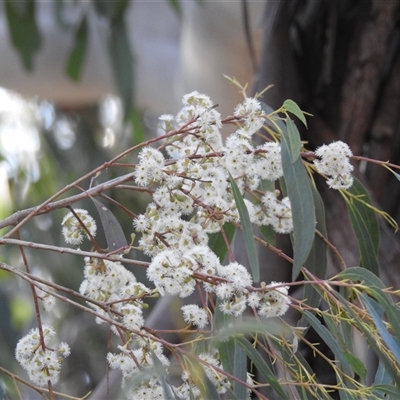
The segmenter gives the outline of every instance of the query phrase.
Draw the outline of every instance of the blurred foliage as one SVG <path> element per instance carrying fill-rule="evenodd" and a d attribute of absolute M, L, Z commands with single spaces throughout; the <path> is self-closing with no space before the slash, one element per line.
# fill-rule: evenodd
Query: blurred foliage
<path fill-rule="evenodd" d="M 129 124 L 121 124 L 119 130 L 111 133 L 108 129 L 100 124 L 99 107 L 95 106 L 75 111 L 55 109 L 53 122 L 46 128 L 39 122 L 40 151 L 37 155 L 39 170 L 38 179 L 32 181 L 24 170 L 20 168 L 16 177 L 9 182 L 13 211 L 38 205 L 63 187 L 132 145 L 137 139 L 145 136 L 145 126 L 141 121 L 141 114 L 135 113 L 134 128 Z M 72 308 L 61 303 L 56 308 L 51 318 L 56 327 L 61 330 L 74 349 L 70 365 L 63 372 L 63 387 L 74 388 L 76 396 L 95 387 L 105 372 L 104 352 L 107 346 L 108 333 L 106 328 L 100 329 L 93 319 Z M 15 361 L 14 350 L 17 340 L 37 323 L 30 299 L 30 287 L 1 270 L 0 277 L 1 316 L 0 329 L 0 339 L 2 343 L 2 351 L 0 355 L 0 366 L 5 366 L 25 376 Z M 28 261 L 33 273 L 77 290 L 82 280 L 82 258 L 75 256 L 64 256 L 39 250 L 26 250 Z M 60 222 L 68 210 L 59 210 L 54 213 L 37 217 L 24 227 L 22 234 L 23 238 L 62 247 L 63 241 L 60 234 Z M 113 189 L 109 194 L 115 200 L 122 203 L 131 203 L 133 208 L 141 210 L 144 206 L 142 197 Z M 22 260 L 17 248 L 10 246 L 2 246 L 1 260 L 9 264 L 22 267 Z M 101 202 L 111 209 L 126 233 L 132 231 L 132 220 L 103 198 Z M 114 169 L 103 173 L 97 178 L 97 182 L 110 179 L 130 168 L 121 167 L 118 173 Z M 73 137 L 64 142 L 59 124 L 73 130 Z M 89 209 L 94 217 L 97 213 L 94 204 L 88 199 L 77 206 Z M 0 371 L 0 382 L 6 385 L 8 396 L 12 396 L 13 390 L 5 376 Z M 82 344 L 81 335 L 88 335 L 92 337 L 89 344 Z M 2 208 L 3 218 L 10 214 L 11 209 Z M 107 248 L 105 237 L 100 234 L 99 242 Z M 23 397 L 27 399 L 32 395 L 27 388 Z M 85 181 L 82 186 L 87 188 L 91 181 Z M 134 272 L 139 276 L 144 275 L 144 271 Z M 79 193 L 79 187 L 72 192 Z M 98 225 L 102 225 L 98 216 Z M 40 231 L 40 239 L 36 236 Z"/>

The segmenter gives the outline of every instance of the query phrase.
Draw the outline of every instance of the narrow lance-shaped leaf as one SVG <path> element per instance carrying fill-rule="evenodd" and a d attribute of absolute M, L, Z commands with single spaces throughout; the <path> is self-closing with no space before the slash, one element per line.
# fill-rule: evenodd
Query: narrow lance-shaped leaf
<path fill-rule="evenodd" d="M 300 156 L 301 144 L 300 134 L 299 136 L 299 134 L 296 126 L 293 121 L 289 118 L 287 118 L 286 121 L 287 127 L 288 137 L 290 144 L 289 148 L 290 148 L 291 159 L 293 164 Z"/>
<path fill-rule="evenodd" d="M 133 99 L 132 95 L 134 86 L 133 77 L 133 57 L 123 16 L 112 21 L 110 41 L 109 42 L 109 55 L 112 67 L 114 78 L 118 92 L 124 103 L 124 113 L 126 119 L 130 115 L 133 105 Z"/>
<path fill-rule="evenodd" d="M 350 280 L 354 282 L 360 282 L 363 286 L 365 293 L 358 293 L 361 299 L 365 305 L 375 324 L 381 336 L 385 341 L 391 352 L 396 358 L 400 365 L 400 341 L 399 336 L 393 336 L 386 328 L 382 321 L 382 316 L 384 312 L 391 326 L 391 331 L 397 334 L 400 330 L 400 310 L 391 297 L 385 290 L 385 286 L 379 278 L 373 273 L 365 268 L 357 267 L 353 267 L 340 272 L 334 279 Z"/>
<path fill-rule="evenodd" d="M 289 399 L 276 377 L 276 375 L 256 349 L 244 338 L 240 337 L 234 338 L 242 347 L 259 372 L 267 381 L 270 385 L 273 390 L 274 390 L 281 400 L 289 400 Z"/>
<path fill-rule="evenodd" d="M 87 20 L 84 16 L 76 33 L 74 46 L 72 50 L 69 55 L 66 67 L 66 73 L 72 80 L 76 81 L 80 80 L 83 63 L 85 56 L 87 47 L 88 29 Z"/>
<path fill-rule="evenodd" d="M 361 265 L 375 274 L 379 276 L 379 265 L 377 257 L 379 242 L 379 226 L 375 212 L 366 204 L 372 204 L 366 190 L 360 181 L 355 178 L 352 187 L 347 191 L 355 196 L 359 197 L 361 201 L 359 201 L 355 198 L 346 202 L 352 226 L 357 239 L 361 257 Z"/>
<path fill-rule="evenodd" d="M 234 373 L 235 357 L 234 359 L 235 353 L 235 345 L 234 340 L 231 338 L 229 339 L 219 343 L 218 346 L 218 350 L 220 358 L 224 371 L 225 371 L 233 375 Z"/>
<path fill-rule="evenodd" d="M 376 398 L 381 398 L 387 400 L 397 400 L 399 395 L 399 392 L 395 386 L 391 385 L 386 385 L 383 384 L 379 385 L 375 385 L 372 387 L 378 391 L 378 393 L 374 393 L 376 396 Z M 388 395 L 390 395 L 393 397 L 387 397 L 389 396 L 384 397 L 382 393 L 380 392 L 382 392 Z"/>
<path fill-rule="evenodd" d="M 203 398 L 208 399 L 220 399 L 219 395 L 214 385 L 208 377 L 203 368 L 203 365 L 194 359 L 187 359 L 186 365 L 188 368 L 192 379 L 195 385 L 200 391 Z"/>
<path fill-rule="evenodd" d="M 315 213 L 313 197 L 310 180 L 307 174 L 301 158 L 299 156 L 293 164 L 292 159 L 293 150 L 291 148 L 291 143 L 289 139 L 287 130 L 285 128 L 282 132 L 281 150 L 282 164 L 287 191 L 291 204 L 293 223 L 293 241 L 294 261 L 292 275 L 292 280 L 296 279 L 302 266 L 307 259 L 314 241 L 315 225 Z"/>
<path fill-rule="evenodd" d="M 116 218 L 111 211 L 96 199 L 92 198 L 100 217 L 104 232 L 108 247 L 108 251 L 113 251 L 119 249 L 124 248 L 128 245 L 124 234 L 120 224 Z"/>
<path fill-rule="evenodd" d="M 365 286 L 370 287 L 375 287 L 380 289 L 384 289 L 385 287 L 381 280 L 373 273 L 370 271 L 360 267 L 352 267 L 344 270 L 338 273 L 334 278 L 336 280 L 342 279 L 343 280 L 351 280 L 355 282 L 362 282 Z"/>
<path fill-rule="evenodd" d="M 133 109 L 129 116 L 130 122 L 132 128 L 133 140 L 135 145 L 144 142 L 146 139 L 145 133 L 145 129 L 144 125 L 142 121 L 142 115 L 138 110 L 137 108 L 133 108 Z"/>
<path fill-rule="evenodd" d="M 161 362 L 155 353 L 152 350 L 150 351 L 154 366 L 153 366 L 152 370 L 156 373 L 161 384 L 163 390 L 163 394 L 165 399 L 177 399 L 177 398 L 172 392 L 170 386 L 167 381 L 167 367 L 163 366 Z"/>
<path fill-rule="evenodd" d="M 386 369 L 384 362 L 381 360 L 379 360 L 379 364 L 375 375 L 374 385 L 379 385 L 390 384 L 393 380 L 392 376 L 390 374 Z"/>
<path fill-rule="evenodd" d="M 241 194 L 231 174 L 229 175 L 232 191 L 239 214 L 244 237 L 246 252 L 247 250 L 248 259 L 250 266 L 250 268 L 254 282 L 259 282 L 260 278 L 259 265 L 252 227 L 249 216 L 248 211 Z"/>
<path fill-rule="evenodd" d="M 315 235 L 314 242 L 307 259 L 304 264 L 305 268 L 314 275 L 321 279 L 325 279 L 327 274 L 327 244 L 317 235 Z M 317 220 L 316 229 L 325 237 L 327 237 L 327 231 L 325 217 L 325 212 L 323 203 L 319 193 L 313 184 L 311 184 L 311 188 L 314 202 L 316 219 Z M 304 297 L 309 307 L 318 308 L 321 300 L 321 297 L 315 289 L 313 285 L 304 285 Z M 299 327 L 304 327 L 308 324 L 306 319 L 302 316 L 297 325 Z"/>
<path fill-rule="evenodd" d="M 383 311 L 379 304 L 374 300 L 361 292 L 359 295 L 368 310 L 381 336 L 390 350 L 394 356 L 398 361 L 400 366 L 400 348 L 398 338 L 392 336 L 386 328 L 382 320 L 383 316 Z"/>
<path fill-rule="evenodd" d="M 392 376 L 397 386 L 396 390 L 400 396 L 400 378 L 397 372 L 397 367 L 398 366 L 394 367 L 392 362 L 389 358 L 386 353 L 377 342 L 377 338 L 374 331 L 371 332 L 370 326 L 366 325 L 363 315 L 355 312 L 352 307 L 344 297 L 340 293 L 336 292 L 331 292 L 341 303 L 344 307 L 349 316 L 349 317 L 353 319 L 353 325 L 361 331 L 366 340 L 368 344 L 374 351 L 379 359 L 382 360 L 388 373 Z M 370 271 L 363 269 L 368 272 Z"/>
<path fill-rule="evenodd" d="M 323 325 L 321 323 L 311 312 L 304 310 L 303 314 L 307 319 L 316 332 L 326 344 L 330 348 L 334 354 L 337 361 L 341 362 L 341 369 L 348 375 L 352 376 L 352 369 L 345 356 L 336 339 L 327 328 Z"/>
<path fill-rule="evenodd" d="M 242 346 L 235 340 L 234 349 L 234 376 L 239 379 L 243 382 L 246 382 L 247 378 L 247 359 L 246 354 Z M 233 385 L 235 396 L 239 399 L 245 399 L 247 396 L 247 390 L 245 386 L 239 382 L 235 381 L 234 380 Z"/>
<path fill-rule="evenodd" d="M 6 13 L 11 39 L 13 44 L 21 56 L 24 68 L 29 71 L 33 71 L 33 55 L 39 50 L 41 43 L 40 33 L 35 20 L 35 2 L 33 1 L 18 2 L 10 0 L 6 0 L 5 3 Z"/>
<path fill-rule="evenodd" d="M 302 123 L 306 126 L 307 126 L 307 123 L 305 117 L 303 113 L 297 104 L 292 100 L 288 99 L 284 101 L 283 106 L 287 111 L 299 118 Z"/>

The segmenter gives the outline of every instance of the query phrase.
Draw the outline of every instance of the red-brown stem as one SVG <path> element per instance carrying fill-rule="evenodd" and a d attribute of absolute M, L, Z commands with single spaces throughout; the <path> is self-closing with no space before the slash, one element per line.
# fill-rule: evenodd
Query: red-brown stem
<path fill-rule="evenodd" d="M 46 347 L 45 345 L 43 332 L 41 318 L 38 298 L 35 287 L 31 282 L 30 284 L 30 288 L 31 288 L 34 305 L 37 323 L 39 333 L 40 343 L 42 350 L 45 351 Z M 28 262 L 26 257 L 25 250 L 23 246 L 19 246 L 19 248 L 23 262 L 23 263 L 28 274 L 30 274 L 30 270 Z M 20 232 L 19 229 L 16 233 L 19 240 L 21 240 Z"/>

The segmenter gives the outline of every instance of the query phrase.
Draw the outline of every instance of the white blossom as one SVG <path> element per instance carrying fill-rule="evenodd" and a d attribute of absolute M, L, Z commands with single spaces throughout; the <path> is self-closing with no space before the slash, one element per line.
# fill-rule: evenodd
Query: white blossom
<path fill-rule="evenodd" d="M 183 316 L 186 323 L 196 325 L 199 329 L 203 329 L 204 327 L 208 325 L 208 318 L 207 311 L 194 304 L 190 304 L 181 307 L 182 313 L 183 311 Z"/>
<path fill-rule="evenodd" d="M 347 144 L 341 141 L 337 141 L 327 145 L 323 145 L 316 150 L 315 155 L 320 158 L 314 160 L 314 164 L 318 172 L 329 177 L 327 183 L 332 189 L 347 189 L 351 187 L 353 183 L 353 179 L 351 172 L 354 168 L 350 163 L 350 158 L 352 154 L 351 150 Z"/>
<path fill-rule="evenodd" d="M 290 233 L 293 229 L 293 222 L 292 217 L 291 204 L 289 198 L 285 197 L 281 200 L 278 199 L 279 192 L 278 191 L 274 192 L 266 192 L 262 198 L 262 203 L 265 208 L 265 213 L 269 219 L 265 221 L 272 225 L 273 229 L 278 233 Z"/>
<path fill-rule="evenodd" d="M 31 381 L 37 385 L 42 387 L 46 386 L 49 380 L 53 384 L 57 382 L 61 370 L 61 366 L 64 358 L 70 354 L 70 349 L 67 343 L 62 342 L 57 346 L 54 342 L 55 331 L 51 326 L 47 325 L 42 326 L 44 347 L 43 349 L 38 328 L 33 329 L 17 343 L 15 351 L 15 357 L 20 364 L 27 372 Z"/>
<path fill-rule="evenodd" d="M 287 311 L 290 305 L 291 301 L 288 295 L 289 286 L 285 285 L 281 282 L 272 282 L 266 286 L 265 291 L 261 293 L 261 298 L 260 303 L 258 307 L 258 311 L 259 315 L 269 318 L 284 315 Z"/>
<path fill-rule="evenodd" d="M 62 231 L 64 238 L 65 242 L 70 244 L 79 245 L 83 240 L 85 236 L 89 238 L 88 234 L 81 224 L 82 223 L 86 228 L 90 235 L 94 237 L 97 231 L 97 227 L 96 223 L 93 218 L 89 215 L 88 211 L 83 209 L 75 209 L 74 212 L 79 217 L 79 221 L 72 212 L 69 212 L 64 218 L 61 224 L 63 226 Z"/>

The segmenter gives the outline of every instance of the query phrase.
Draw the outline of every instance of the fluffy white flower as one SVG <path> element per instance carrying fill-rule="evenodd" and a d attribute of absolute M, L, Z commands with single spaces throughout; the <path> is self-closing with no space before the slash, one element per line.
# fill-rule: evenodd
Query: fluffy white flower
<path fill-rule="evenodd" d="M 20 364 L 27 372 L 31 380 L 37 385 L 43 387 L 47 385 L 50 380 L 53 384 L 57 382 L 61 368 L 63 358 L 67 357 L 70 353 L 70 349 L 67 343 L 63 342 L 58 346 L 53 343 L 53 339 L 55 335 L 55 331 L 51 326 L 43 325 L 42 329 L 45 348 L 43 350 L 38 327 L 32 330 L 17 343 L 15 354 L 17 360 Z"/>
<path fill-rule="evenodd" d="M 65 242 L 71 244 L 78 245 L 82 242 L 84 237 L 90 237 L 80 223 L 82 223 L 93 237 L 96 235 L 97 229 L 96 223 L 93 218 L 89 215 L 88 211 L 83 209 L 75 209 L 74 212 L 79 217 L 80 222 L 71 211 L 64 218 L 61 224 L 63 226 L 62 231 L 64 238 Z"/>
<path fill-rule="evenodd" d="M 252 163 L 254 156 L 254 148 L 249 140 L 240 138 L 237 134 L 232 134 L 227 138 L 225 146 L 224 158 L 223 159 L 227 169 L 231 174 L 235 178 L 239 176 L 244 174 L 249 165 Z"/>
<path fill-rule="evenodd" d="M 293 222 L 292 215 L 290 199 L 286 197 L 281 200 L 278 199 L 279 191 L 274 192 L 270 192 L 266 191 L 262 198 L 262 203 L 265 209 L 265 213 L 267 217 L 265 221 L 272 225 L 273 229 L 278 233 L 290 233 L 293 229 Z"/>
<path fill-rule="evenodd" d="M 135 181 L 137 185 L 141 186 L 145 186 L 153 182 L 160 182 L 165 176 L 163 169 L 164 168 L 165 160 L 163 154 L 158 150 L 154 148 L 148 147 L 144 147 L 139 154 L 139 158 L 140 162 L 135 169 Z"/>
<path fill-rule="evenodd" d="M 210 97 L 204 94 L 202 94 L 195 90 L 195 91 L 189 93 L 183 96 L 182 102 L 184 106 L 194 106 L 198 108 L 208 108 L 212 107 L 213 103 L 210 98 Z"/>
<path fill-rule="evenodd" d="M 324 145 L 320 147 L 315 151 L 315 155 L 321 159 L 315 159 L 314 164 L 318 172 L 329 177 L 327 184 L 334 189 L 347 189 L 351 187 L 353 183 L 353 179 L 351 172 L 354 168 L 350 163 L 350 158 L 352 154 L 351 150 L 347 144 L 341 141 L 337 141 L 328 145 Z"/>
<path fill-rule="evenodd" d="M 164 250 L 155 256 L 147 269 L 147 276 L 155 285 L 162 296 L 166 293 L 173 295 L 179 295 L 182 297 L 189 295 L 194 291 L 195 282 L 192 278 L 193 271 L 187 267 L 186 263 L 182 262 L 181 254 L 176 250 Z"/>
<path fill-rule="evenodd" d="M 198 305 L 191 304 L 180 307 L 183 313 L 183 316 L 186 323 L 196 325 L 199 329 L 203 329 L 204 327 L 208 325 L 208 316 L 206 310 L 197 306 Z"/>
<path fill-rule="evenodd" d="M 120 320 L 128 329 L 139 330 L 144 326 L 144 319 L 142 314 L 143 304 L 143 298 L 152 292 L 144 284 L 137 282 L 135 276 L 129 271 L 119 262 L 113 262 L 108 260 L 92 259 L 87 258 L 84 270 L 84 279 L 79 289 L 80 293 L 96 301 L 108 303 L 113 303 L 113 308 L 118 312 L 122 313 L 122 317 L 114 317 Z M 105 310 L 89 302 L 90 307 L 96 310 L 99 314 L 108 316 Z M 104 321 L 100 318 L 97 318 L 95 322 L 100 323 Z"/>
<path fill-rule="evenodd" d="M 145 231 L 150 228 L 150 224 L 148 219 L 147 219 L 145 215 L 141 214 L 142 215 L 139 215 L 134 219 L 133 224 L 134 228 L 138 231 L 141 232 Z"/>
<path fill-rule="evenodd" d="M 49 294 L 45 294 L 43 298 L 42 297 L 42 302 L 44 310 L 48 312 L 55 308 L 56 303 L 55 298 L 55 297 Z"/>
<path fill-rule="evenodd" d="M 244 120 L 243 130 L 248 132 L 249 137 L 256 132 L 263 126 L 264 120 L 261 116 L 261 104 L 257 99 L 253 98 L 245 98 L 245 100 L 235 108 L 234 113 L 235 116 L 240 117 Z"/>
<path fill-rule="evenodd" d="M 174 129 L 174 124 L 175 118 L 173 115 L 169 114 L 163 114 L 158 118 L 160 122 L 158 131 L 157 132 L 158 136 L 162 136 L 163 135 L 167 132 L 173 129 Z"/>
<path fill-rule="evenodd" d="M 232 262 L 225 266 L 220 266 L 218 270 L 218 275 L 229 280 L 229 282 L 237 293 L 242 293 L 247 290 L 246 288 L 252 285 L 252 278 L 250 274 L 245 267 L 237 262 Z"/>
<path fill-rule="evenodd" d="M 256 148 L 256 150 L 261 150 L 257 155 L 255 161 L 255 169 L 260 177 L 262 179 L 266 179 L 272 181 L 276 180 L 283 176 L 283 172 L 281 160 L 281 146 L 277 143 L 268 142 L 261 145 Z"/>
<path fill-rule="evenodd" d="M 261 294 L 261 299 L 258 310 L 259 315 L 269 318 L 272 317 L 281 316 L 285 314 L 289 307 L 291 302 L 290 298 L 288 295 L 289 286 L 282 286 L 285 284 L 281 282 L 272 282 L 266 286 L 266 291 Z"/>

